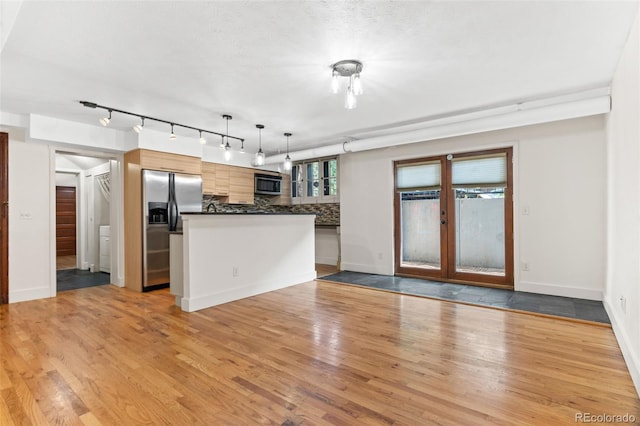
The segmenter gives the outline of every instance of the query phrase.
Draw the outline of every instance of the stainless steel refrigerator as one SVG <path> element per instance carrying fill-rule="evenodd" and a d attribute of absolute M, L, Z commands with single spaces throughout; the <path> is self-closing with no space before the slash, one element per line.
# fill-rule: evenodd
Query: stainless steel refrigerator
<path fill-rule="evenodd" d="M 144 225 L 143 242 L 143 291 L 147 291 L 168 286 L 170 273 L 169 264 L 169 231 L 182 231 L 182 220 L 180 214 L 186 212 L 202 212 L 202 180 L 200 176 L 179 174 L 159 171 L 143 170 L 142 174 L 143 182 L 143 221 Z"/>

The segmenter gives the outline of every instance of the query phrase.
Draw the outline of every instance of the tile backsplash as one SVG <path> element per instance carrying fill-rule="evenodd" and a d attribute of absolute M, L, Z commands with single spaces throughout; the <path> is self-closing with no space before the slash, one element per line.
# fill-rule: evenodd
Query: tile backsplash
<path fill-rule="evenodd" d="M 337 225 L 340 221 L 340 203 L 334 203 L 310 204 L 305 204 L 286 206 L 271 205 L 271 197 L 265 196 L 255 195 L 254 204 L 248 205 L 229 204 L 221 202 L 215 196 L 204 195 L 202 205 L 203 211 L 213 211 L 231 213 L 242 213 L 263 212 L 276 213 L 280 212 L 287 213 L 313 213 L 317 214 L 316 221 L 316 225 Z"/>

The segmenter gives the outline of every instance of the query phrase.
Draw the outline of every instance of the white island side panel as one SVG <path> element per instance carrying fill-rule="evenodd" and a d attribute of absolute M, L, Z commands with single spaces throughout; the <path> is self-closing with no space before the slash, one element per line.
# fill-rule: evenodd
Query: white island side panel
<path fill-rule="evenodd" d="M 316 279 L 315 262 L 315 244 L 314 215 L 183 215 L 184 233 L 183 250 L 184 279 L 181 309 L 190 312 Z"/>

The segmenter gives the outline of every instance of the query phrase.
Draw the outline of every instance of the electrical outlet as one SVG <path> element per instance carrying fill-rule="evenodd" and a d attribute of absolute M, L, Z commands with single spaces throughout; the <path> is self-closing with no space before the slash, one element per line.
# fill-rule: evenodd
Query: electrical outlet
<path fill-rule="evenodd" d="M 233 277 L 238 277 L 238 267 L 235 267 L 235 265 L 232 269 L 232 273 Z"/>
<path fill-rule="evenodd" d="M 528 262 L 524 262 L 524 260 L 521 265 L 522 272 L 523 271 L 528 271 L 530 270 L 530 266 Z"/>
<path fill-rule="evenodd" d="M 530 215 L 530 207 L 528 205 L 524 205 L 526 206 L 523 206 L 522 211 L 522 215 Z"/>

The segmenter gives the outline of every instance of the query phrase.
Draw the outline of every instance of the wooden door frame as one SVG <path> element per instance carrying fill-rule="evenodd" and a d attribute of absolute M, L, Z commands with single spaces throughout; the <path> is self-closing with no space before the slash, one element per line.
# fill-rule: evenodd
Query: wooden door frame
<path fill-rule="evenodd" d="M 8 273 L 9 264 L 8 263 L 8 244 L 9 220 L 8 216 L 9 188 L 8 177 L 9 179 L 8 169 L 9 165 L 8 150 L 9 141 L 8 140 L 8 133 L 0 132 L 0 225 L 2 229 L 0 241 L 0 304 L 6 304 L 9 302 L 8 291 L 9 282 Z"/>
<path fill-rule="evenodd" d="M 402 254 L 401 239 L 402 232 L 401 225 L 400 194 L 395 188 L 397 188 L 397 167 L 406 164 L 410 164 L 425 163 L 439 161 L 442 168 L 446 161 L 446 156 L 441 155 L 394 161 L 394 228 L 395 273 L 399 275 L 424 278 L 428 278 L 440 281 L 446 280 L 448 272 L 449 263 L 447 259 L 448 247 L 448 240 L 447 225 L 441 223 L 440 230 L 440 269 L 427 269 L 423 268 L 402 266 L 401 255 Z M 448 192 L 440 190 L 440 197 L 441 218 L 447 220 L 447 202 Z M 441 176 L 443 172 L 441 169 Z"/>
<path fill-rule="evenodd" d="M 395 275 L 406 276 L 431 279 L 446 282 L 462 283 L 510 289 L 514 289 L 514 246 L 513 187 L 514 183 L 513 174 L 513 147 L 499 148 L 459 153 L 454 155 L 450 158 L 446 155 L 440 155 L 394 161 L 394 241 Z M 458 158 L 497 154 L 506 153 L 507 185 L 505 189 L 505 215 L 504 219 L 505 233 L 505 274 L 500 276 L 472 273 L 456 272 L 455 260 L 455 232 L 449 232 L 449 223 L 455 223 L 455 197 L 450 192 L 450 184 L 452 163 L 451 159 Z M 401 242 L 401 218 L 399 193 L 396 189 L 397 185 L 397 169 L 399 165 L 420 163 L 439 160 L 441 164 L 442 187 L 440 195 L 441 218 L 446 224 L 441 224 L 440 231 L 441 268 L 437 270 L 432 270 L 421 268 L 401 267 L 401 255 L 402 251 Z"/>
<path fill-rule="evenodd" d="M 452 282 L 475 283 L 473 284 L 502 287 L 513 289 L 514 285 L 514 250 L 513 227 L 513 147 L 461 153 L 453 155 L 451 160 L 447 159 L 447 176 L 452 177 L 452 160 L 458 158 L 473 157 L 500 154 L 504 153 L 506 157 L 507 184 L 504 195 L 504 225 L 505 237 L 504 241 L 505 265 L 505 274 L 502 276 L 463 272 L 457 272 L 455 262 L 456 262 L 455 255 L 449 256 L 449 271 L 448 280 Z M 448 220 L 455 224 L 455 198 L 452 194 L 449 198 L 447 209 L 449 211 Z M 450 253 L 455 253 L 456 249 L 456 232 L 450 232 L 448 246 Z"/>

